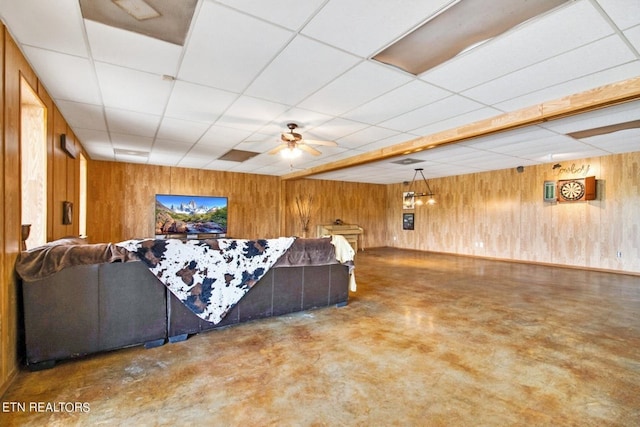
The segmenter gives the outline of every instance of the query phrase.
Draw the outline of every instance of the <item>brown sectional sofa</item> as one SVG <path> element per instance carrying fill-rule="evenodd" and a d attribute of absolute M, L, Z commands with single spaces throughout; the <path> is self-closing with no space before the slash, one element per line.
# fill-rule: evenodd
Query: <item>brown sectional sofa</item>
<path fill-rule="evenodd" d="M 190 334 L 241 323 L 251 320 L 333 305 L 347 305 L 349 289 L 349 267 L 335 261 L 321 265 L 310 265 L 309 257 L 297 266 L 294 255 L 293 261 L 271 268 L 232 309 L 220 323 L 215 324 L 202 320 L 181 303 L 141 262 L 107 262 L 67 267 L 43 278 L 22 281 L 22 294 L 24 318 L 25 356 L 27 366 L 32 370 L 53 367 L 57 361 L 137 345 L 152 347 L 183 340 Z"/>

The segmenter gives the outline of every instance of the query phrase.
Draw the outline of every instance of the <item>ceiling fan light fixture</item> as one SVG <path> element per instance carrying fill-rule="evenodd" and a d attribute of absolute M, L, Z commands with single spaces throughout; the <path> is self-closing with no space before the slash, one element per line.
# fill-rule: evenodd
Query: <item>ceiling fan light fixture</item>
<path fill-rule="evenodd" d="M 293 159 L 299 157 L 301 154 L 301 150 L 296 146 L 292 146 L 294 147 L 288 147 L 281 150 L 281 153 L 284 158 L 289 159 Z"/>

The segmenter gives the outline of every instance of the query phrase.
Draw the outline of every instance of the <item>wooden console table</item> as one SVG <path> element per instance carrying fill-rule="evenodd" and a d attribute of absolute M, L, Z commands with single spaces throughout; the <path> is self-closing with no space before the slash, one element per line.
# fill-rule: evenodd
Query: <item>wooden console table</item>
<path fill-rule="evenodd" d="M 359 236 L 363 234 L 363 229 L 357 225 L 351 225 L 345 224 L 341 225 L 329 224 L 324 225 L 317 225 L 317 236 L 319 237 L 329 235 L 342 235 L 350 244 L 356 253 L 358 252 L 358 240 Z"/>

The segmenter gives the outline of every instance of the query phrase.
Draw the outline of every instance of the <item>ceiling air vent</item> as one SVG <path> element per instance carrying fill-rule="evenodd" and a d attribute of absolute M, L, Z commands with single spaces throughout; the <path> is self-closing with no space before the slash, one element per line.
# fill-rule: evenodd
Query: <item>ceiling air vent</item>
<path fill-rule="evenodd" d="M 424 160 L 408 158 L 404 158 L 399 160 L 393 161 L 391 163 L 403 165 L 409 165 L 417 163 L 424 162 Z"/>
<path fill-rule="evenodd" d="M 197 0 L 114 0 L 110 1 L 80 0 L 81 11 L 84 18 L 117 28 L 138 33 L 178 45 L 183 45 L 197 4 Z"/>
<path fill-rule="evenodd" d="M 220 157 L 219 156 L 218 160 L 222 160 L 238 162 L 243 162 L 259 154 L 258 152 L 254 152 L 239 150 L 232 149 Z"/>

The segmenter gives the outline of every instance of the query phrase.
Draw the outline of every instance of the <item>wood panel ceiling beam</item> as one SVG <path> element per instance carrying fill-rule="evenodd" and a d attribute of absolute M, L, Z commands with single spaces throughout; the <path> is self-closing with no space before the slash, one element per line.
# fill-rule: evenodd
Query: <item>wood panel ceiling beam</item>
<path fill-rule="evenodd" d="M 337 161 L 281 176 L 282 180 L 293 180 L 324 173 L 379 161 L 395 157 L 408 155 L 430 149 L 456 143 L 478 137 L 541 123 L 608 107 L 614 105 L 640 99 L 640 76 L 607 85 L 583 92 L 517 110 L 448 130 L 425 136 Z"/>

